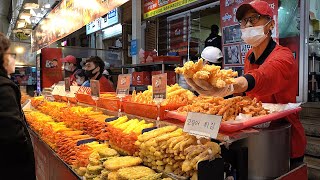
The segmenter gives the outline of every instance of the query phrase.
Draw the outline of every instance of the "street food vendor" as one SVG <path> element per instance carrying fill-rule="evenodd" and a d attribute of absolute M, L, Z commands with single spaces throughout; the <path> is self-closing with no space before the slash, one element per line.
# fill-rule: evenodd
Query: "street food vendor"
<path fill-rule="evenodd" d="M 72 82 L 72 83 L 76 81 L 75 74 L 75 73 L 77 69 L 77 61 L 75 57 L 71 55 L 69 55 L 61 59 L 61 63 L 62 62 L 64 66 L 64 70 L 70 74 L 71 72 L 70 78 L 70 82 Z"/>
<path fill-rule="evenodd" d="M 294 58 L 290 49 L 280 46 L 272 39 L 271 35 L 272 31 L 275 26 L 275 22 L 273 19 L 273 13 L 267 2 L 263 1 L 254 1 L 248 4 L 243 4 L 237 9 L 236 16 L 240 24 L 243 41 L 252 46 L 245 58 L 244 75 L 235 79 L 236 83 L 232 86 L 224 88 L 216 88 L 205 81 L 199 80 L 186 79 L 187 83 L 199 93 L 203 95 L 214 96 L 226 96 L 237 93 L 246 93 L 246 95 L 253 98 L 254 97 L 265 103 L 281 103 L 279 104 L 295 103 L 298 90 L 298 63 Z M 303 162 L 306 145 L 306 139 L 303 126 L 299 120 L 298 114 L 296 113 L 286 117 L 286 120 L 292 124 L 291 151 L 291 165 L 295 166 L 296 165 Z"/>
<path fill-rule="evenodd" d="M 84 67 L 85 73 L 89 80 L 88 82 L 91 80 L 99 80 L 100 84 L 100 91 L 103 92 L 114 92 L 115 90 L 111 81 L 104 76 L 103 73 L 105 66 L 105 64 L 101 58 L 97 56 L 93 56 L 95 57 L 89 57 L 91 58 L 87 59 Z M 89 83 L 88 86 L 90 86 Z"/>
<path fill-rule="evenodd" d="M 219 48 L 211 46 L 209 46 L 207 47 L 203 50 L 201 54 L 201 58 L 203 59 L 205 63 L 210 65 L 215 64 L 213 65 L 221 66 L 222 64 L 222 60 L 223 58 L 221 50 Z"/>

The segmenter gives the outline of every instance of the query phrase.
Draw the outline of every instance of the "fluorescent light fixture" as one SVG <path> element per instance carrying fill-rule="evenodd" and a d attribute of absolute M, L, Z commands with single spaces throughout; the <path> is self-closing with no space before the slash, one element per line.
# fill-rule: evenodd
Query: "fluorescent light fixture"
<path fill-rule="evenodd" d="M 63 47 L 67 45 L 67 41 L 66 40 L 61 42 L 61 46 L 63 46 Z"/>
<path fill-rule="evenodd" d="M 26 26 L 26 22 L 23 20 L 18 20 L 17 23 L 17 28 L 19 29 L 20 28 L 24 28 Z"/>
<path fill-rule="evenodd" d="M 20 19 L 26 19 L 24 20 L 29 19 L 30 19 L 31 15 L 30 13 L 26 12 L 22 12 L 19 16 Z"/>
<path fill-rule="evenodd" d="M 23 9 L 38 9 L 39 7 L 39 5 L 35 3 L 25 3 L 23 7 Z"/>
<path fill-rule="evenodd" d="M 48 3 L 44 5 L 44 8 L 48 9 L 51 8 L 51 5 Z"/>

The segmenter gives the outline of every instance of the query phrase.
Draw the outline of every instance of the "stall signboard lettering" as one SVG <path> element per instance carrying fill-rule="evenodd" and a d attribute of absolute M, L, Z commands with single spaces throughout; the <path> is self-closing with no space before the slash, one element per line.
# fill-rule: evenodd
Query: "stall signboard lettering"
<path fill-rule="evenodd" d="M 116 91 L 118 97 L 123 96 L 121 97 L 128 95 L 129 93 L 130 83 L 131 79 L 131 75 L 129 74 L 122 74 L 118 76 L 117 90 Z"/>
<path fill-rule="evenodd" d="M 216 139 L 219 131 L 222 118 L 222 116 L 211 115 L 207 114 L 197 113 L 189 112 L 191 113 L 188 113 L 187 119 L 185 123 L 183 131 L 188 133 L 194 135 L 202 137 L 211 138 Z"/>
<path fill-rule="evenodd" d="M 106 18 L 111 18 L 110 23 L 114 23 L 112 18 L 116 18 L 114 11 L 114 9 L 120 6 L 129 0 L 108 0 L 104 1 L 88 0 L 62 0 L 49 14 L 46 18 L 41 21 L 37 27 L 33 30 L 31 39 L 31 43 L 32 51 L 34 52 L 47 46 L 58 40 L 67 36 L 72 33 L 91 22 L 110 12 L 111 15 Z M 109 25 L 108 22 L 104 22 L 100 22 L 100 26 L 104 26 Z"/>
<path fill-rule="evenodd" d="M 251 46 L 245 43 L 241 38 L 241 32 L 239 23 L 236 17 L 236 12 L 239 6 L 244 3 L 249 3 L 253 0 L 220 0 L 220 15 L 221 19 L 220 20 L 222 36 L 222 50 L 224 57 L 224 61 L 223 63 L 225 67 L 236 67 L 243 66 L 245 57 Z M 264 0 L 269 3 L 269 5 L 273 11 L 274 16 L 272 17 L 275 21 L 275 27 L 272 33 L 272 36 L 275 41 L 278 42 L 279 35 L 278 30 L 278 21 L 277 23 L 278 15 L 278 0 Z"/>
<path fill-rule="evenodd" d="M 100 96 L 100 85 L 99 80 L 90 80 L 91 95 L 92 97 L 99 98 Z"/>
<path fill-rule="evenodd" d="M 167 79 L 167 73 L 163 73 L 165 74 L 161 74 L 152 76 L 152 83 L 153 99 L 156 101 L 166 99 L 166 95 Z"/>
<path fill-rule="evenodd" d="M 70 77 L 66 77 L 68 78 L 64 78 L 65 86 L 65 92 L 70 92 L 70 85 L 71 87 L 70 82 Z"/>
<path fill-rule="evenodd" d="M 86 25 L 86 33 L 87 35 L 93 33 L 97 31 L 102 30 L 108 27 L 110 27 L 118 23 L 119 23 L 119 12 L 118 8 L 111 10 L 106 16 L 98 18 L 91 22 Z"/>
<path fill-rule="evenodd" d="M 162 14 L 163 13 L 171 11 L 178 8 L 192 3 L 197 2 L 197 0 L 144 0 L 144 17 L 145 19 Z"/>

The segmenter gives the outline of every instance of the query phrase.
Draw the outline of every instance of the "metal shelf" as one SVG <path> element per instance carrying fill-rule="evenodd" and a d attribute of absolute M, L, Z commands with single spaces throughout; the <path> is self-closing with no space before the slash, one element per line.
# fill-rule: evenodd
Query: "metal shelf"
<path fill-rule="evenodd" d="M 142 67 L 149 66 L 164 65 L 179 65 L 180 63 L 181 62 L 173 61 L 162 61 L 160 62 L 154 62 L 148 63 L 138 64 L 134 64 L 119 66 L 122 68 L 131 68 Z"/>

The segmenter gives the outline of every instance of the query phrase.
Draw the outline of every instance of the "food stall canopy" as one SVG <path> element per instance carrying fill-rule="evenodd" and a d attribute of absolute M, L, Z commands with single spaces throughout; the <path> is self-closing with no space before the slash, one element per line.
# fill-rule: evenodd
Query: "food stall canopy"
<path fill-rule="evenodd" d="M 62 0 L 59 5 L 58 5 L 52 10 L 48 16 L 46 16 L 34 30 L 32 34 L 32 38 L 31 40 L 32 46 L 32 50 L 35 51 L 41 49 L 62 38 L 70 34 L 96 19 L 104 15 L 110 11 L 118 7 L 129 0 L 110 0 L 108 1 L 104 0 L 100 1 L 96 0 L 88 0 L 91 2 L 80 0 Z"/>

